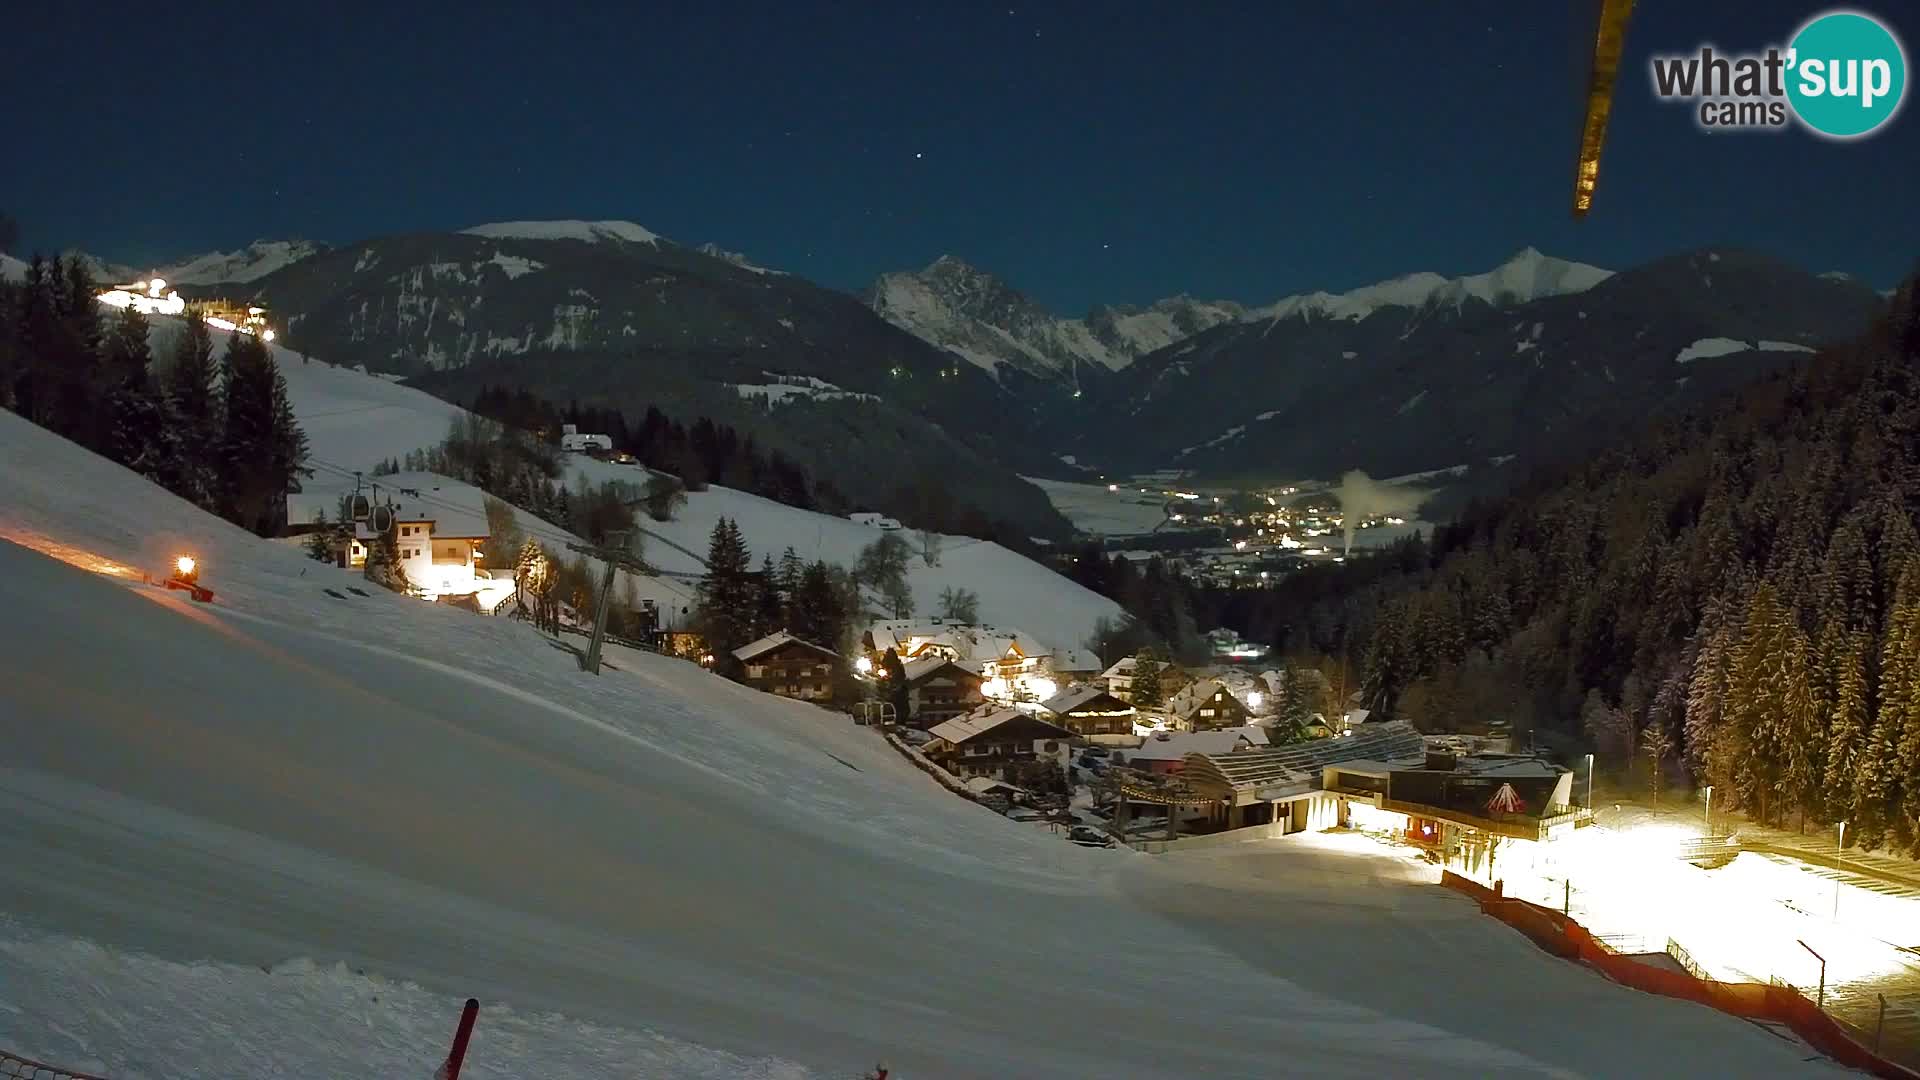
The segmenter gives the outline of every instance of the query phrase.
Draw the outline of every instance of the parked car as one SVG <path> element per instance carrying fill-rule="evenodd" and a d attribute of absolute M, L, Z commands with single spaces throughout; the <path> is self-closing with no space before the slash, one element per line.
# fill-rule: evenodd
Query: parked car
<path fill-rule="evenodd" d="M 1077 845 L 1093 847 L 1113 847 L 1115 842 L 1111 836 L 1093 827 L 1085 825 L 1076 825 L 1069 830 L 1068 839 Z"/>
<path fill-rule="evenodd" d="M 1082 754 L 1085 757 L 1100 758 L 1108 758 L 1111 754 L 1110 749 L 1102 745 L 1094 744 L 1083 747 Z"/>

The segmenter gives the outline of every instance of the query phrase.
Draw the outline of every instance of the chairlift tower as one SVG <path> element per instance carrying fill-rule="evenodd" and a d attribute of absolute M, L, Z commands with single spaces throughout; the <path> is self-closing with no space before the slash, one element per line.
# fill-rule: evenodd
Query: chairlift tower
<path fill-rule="evenodd" d="M 582 663 L 583 669 L 593 674 L 598 674 L 612 587 L 618 569 L 650 577 L 653 571 L 624 547 L 624 540 L 631 532 L 624 530 L 609 534 L 612 541 L 620 542 L 620 546 L 583 545 L 569 542 L 565 545 L 569 550 L 602 560 L 604 568 L 595 615 L 594 625 L 587 654 Z"/>

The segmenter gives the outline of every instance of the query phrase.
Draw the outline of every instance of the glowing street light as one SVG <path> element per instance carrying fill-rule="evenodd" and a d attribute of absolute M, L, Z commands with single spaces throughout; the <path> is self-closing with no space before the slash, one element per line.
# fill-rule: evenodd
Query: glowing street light
<path fill-rule="evenodd" d="M 868 674 L 872 671 L 873 665 L 870 658 L 866 656 L 859 656 L 855 662 L 855 668 L 858 673 L 862 675 Z"/>

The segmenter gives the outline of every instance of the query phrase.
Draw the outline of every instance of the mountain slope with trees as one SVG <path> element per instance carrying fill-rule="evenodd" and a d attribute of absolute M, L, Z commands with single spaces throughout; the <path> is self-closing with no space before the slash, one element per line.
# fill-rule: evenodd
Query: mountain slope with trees
<path fill-rule="evenodd" d="M 652 405 L 673 416 L 710 417 L 838 483 L 852 499 L 887 507 L 899 488 L 930 475 L 990 517 L 1018 522 L 1030 535 L 1063 538 L 1070 529 L 1041 492 L 1014 472 L 1050 459 L 1032 440 L 1035 407 L 975 367 L 891 325 L 849 295 L 676 244 L 624 222 L 583 238 L 529 227 L 500 233 L 423 233 L 380 237 L 310 255 L 252 283 L 252 294 L 284 321 L 286 343 L 331 362 L 411 377 L 412 383 L 448 400 L 469 400 L 489 385 L 521 387 L 538 396 L 640 415 Z"/>
<path fill-rule="evenodd" d="M 1714 409 L 1658 423 L 1644 437 L 1500 502 L 1475 504 L 1459 522 L 1373 558 L 1297 576 L 1267 602 L 1285 612 L 1290 649 L 1362 657 L 1366 703 L 1435 730 L 1471 729 L 1497 717 L 1579 738 L 1596 751 L 1604 768 L 1673 777 L 1683 772 L 1759 819 L 1789 823 L 1850 821 L 1849 839 L 1920 852 L 1920 336 L 1913 281 L 1867 336 L 1776 373 Z"/>

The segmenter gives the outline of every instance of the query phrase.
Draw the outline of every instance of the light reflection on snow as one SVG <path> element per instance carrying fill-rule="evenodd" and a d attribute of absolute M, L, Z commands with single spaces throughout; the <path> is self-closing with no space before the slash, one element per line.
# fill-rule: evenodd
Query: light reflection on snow
<path fill-rule="evenodd" d="M 59 541 L 40 533 L 0 522 L 0 538 L 42 553 L 84 570 L 105 575 L 132 578 L 141 577 L 139 571 L 85 549 Z"/>

